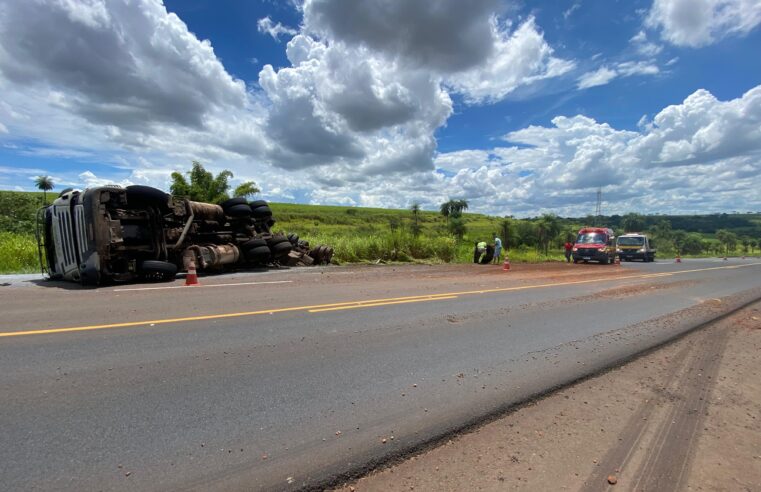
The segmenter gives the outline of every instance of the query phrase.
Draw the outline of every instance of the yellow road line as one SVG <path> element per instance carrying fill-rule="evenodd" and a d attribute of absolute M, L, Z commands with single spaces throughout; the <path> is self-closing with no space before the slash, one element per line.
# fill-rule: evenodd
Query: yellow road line
<path fill-rule="evenodd" d="M 308 310 L 308 312 L 313 313 L 342 310 L 372 307 L 391 305 L 401 304 L 422 302 L 442 300 L 452 299 L 456 299 L 458 296 L 432 296 L 425 298 L 386 302 L 379 302 L 336 307 L 313 309 Z"/>
<path fill-rule="evenodd" d="M 164 319 L 105 324 L 76 327 L 0 332 L 0 338 L 7 337 L 50 334 L 86 331 L 104 329 L 159 325 L 195 321 L 202 321 L 301 311 L 314 312 L 328 311 L 332 308 L 346 308 L 351 309 L 404 303 L 399 301 L 409 301 L 445 299 L 461 296 L 527 290 L 585 284 L 603 281 L 618 281 L 632 279 L 647 279 L 659 274 L 638 274 L 618 277 L 593 278 L 584 280 L 510 287 L 444 293 L 381 299 L 292 307 L 270 309 L 254 311 L 205 315 Z M 741 268 L 761 265 L 761 262 L 748 264 L 666 272 L 670 275 L 716 270 Z"/>

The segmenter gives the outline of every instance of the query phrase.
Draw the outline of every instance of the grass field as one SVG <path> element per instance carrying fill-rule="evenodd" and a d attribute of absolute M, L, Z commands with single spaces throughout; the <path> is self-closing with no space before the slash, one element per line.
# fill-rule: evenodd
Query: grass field
<path fill-rule="evenodd" d="M 493 242 L 494 233 L 500 233 L 504 218 L 465 213 L 463 219 L 467 231 L 460 241 L 449 233 L 446 219 L 437 212 L 421 211 L 418 216 L 419 235 L 412 235 L 414 216 L 409 210 L 270 203 L 276 221 L 275 231 L 293 232 L 313 244 L 328 244 L 334 248 L 336 262 L 341 263 L 374 262 L 379 260 L 389 262 L 465 263 L 472 261 L 473 247 L 475 241 Z M 34 235 L 34 214 L 42 202 L 42 193 L 32 193 L 0 191 L 0 273 L 34 272 L 39 270 Z M 533 219 L 509 219 L 510 235 L 510 260 L 516 262 L 563 261 L 560 236 L 552 241 L 548 256 L 538 251 Z M 718 225 L 755 236 L 761 228 L 761 214 L 717 214 L 709 216 L 657 216 L 670 220 L 689 231 L 691 226 L 703 239 L 711 240 Z M 562 235 L 571 234 L 583 224 L 583 219 L 561 219 Z M 659 244 L 658 258 L 674 257 L 674 246 Z M 619 223 L 619 215 L 602 219 L 612 225 Z M 740 246 L 729 254 L 744 254 Z M 55 194 L 48 194 L 48 202 L 54 198 Z M 707 252 L 703 256 L 713 256 Z"/>
<path fill-rule="evenodd" d="M 478 214 L 464 214 L 467 232 L 460 242 L 447 231 L 447 222 L 438 212 L 420 211 L 418 218 L 420 232 L 416 237 L 411 234 L 413 219 L 411 211 L 364 208 L 355 208 L 271 203 L 273 214 L 277 221 L 274 230 L 286 232 L 296 232 L 302 238 L 313 244 L 322 243 L 331 245 L 336 250 L 336 259 L 340 262 L 354 262 L 382 260 L 391 261 L 472 262 L 473 246 L 475 241 L 492 241 L 502 219 Z"/>

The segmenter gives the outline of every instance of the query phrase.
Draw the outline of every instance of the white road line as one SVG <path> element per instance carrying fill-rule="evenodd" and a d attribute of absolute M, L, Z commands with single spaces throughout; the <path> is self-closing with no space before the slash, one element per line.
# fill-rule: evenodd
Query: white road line
<path fill-rule="evenodd" d="M 292 283 L 293 281 L 287 280 L 289 281 L 272 281 L 250 282 L 231 283 L 221 284 L 212 284 L 189 286 L 184 285 L 176 286 L 152 287 L 131 288 L 121 289 L 114 289 L 113 292 L 142 291 L 160 290 L 179 289 L 190 288 L 197 289 L 202 288 L 223 287 L 234 286 L 251 285 L 274 284 Z"/>

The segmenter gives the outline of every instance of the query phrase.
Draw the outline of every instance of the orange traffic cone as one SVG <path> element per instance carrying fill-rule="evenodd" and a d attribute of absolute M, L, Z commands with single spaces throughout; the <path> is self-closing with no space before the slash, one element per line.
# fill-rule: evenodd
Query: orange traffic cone
<path fill-rule="evenodd" d="M 196 270 L 195 261 L 191 259 L 188 263 L 185 286 L 193 286 L 200 285 L 198 279 Z"/>
<path fill-rule="evenodd" d="M 675 260 L 675 263 L 681 263 L 682 261 L 680 255 L 677 253 Z"/>
<path fill-rule="evenodd" d="M 510 269 L 510 264 L 509 259 L 506 254 L 506 256 L 505 259 L 503 263 L 503 271 L 509 271 Z"/>

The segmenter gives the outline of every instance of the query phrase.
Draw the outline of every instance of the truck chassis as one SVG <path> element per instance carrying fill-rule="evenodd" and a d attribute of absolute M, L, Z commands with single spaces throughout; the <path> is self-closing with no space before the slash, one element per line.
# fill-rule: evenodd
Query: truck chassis
<path fill-rule="evenodd" d="M 192 263 L 199 271 L 216 272 L 239 268 L 264 266 L 329 264 L 333 255 L 333 249 L 323 244 L 313 248 L 295 234 L 278 234 L 271 232 L 275 221 L 267 202 L 260 200 L 249 202 L 244 198 L 231 198 L 220 205 L 193 201 L 171 195 L 152 187 L 136 185 L 127 187 L 109 186 L 63 192 L 51 206 L 42 209 L 38 215 L 38 240 L 42 270 L 52 279 L 61 279 L 93 285 L 140 280 L 169 280 Z"/>

